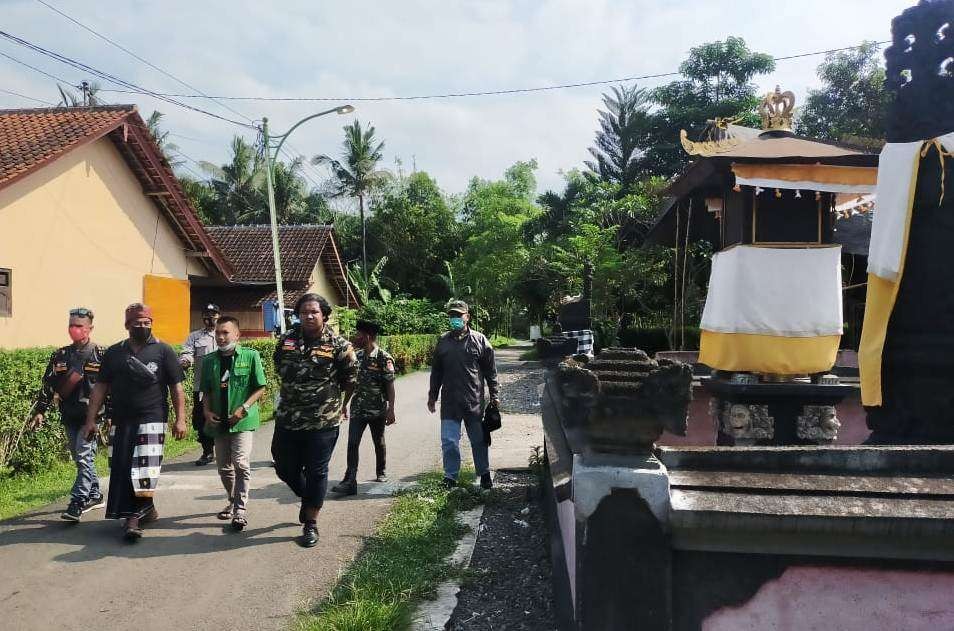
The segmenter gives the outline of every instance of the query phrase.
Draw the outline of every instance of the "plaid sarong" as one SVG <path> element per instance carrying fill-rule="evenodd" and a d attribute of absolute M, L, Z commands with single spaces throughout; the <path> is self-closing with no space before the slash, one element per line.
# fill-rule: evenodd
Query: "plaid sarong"
<path fill-rule="evenodd" d="M 165 434 L 165 423 L 141 423 L 137 429 L 132 455 L 130 470 L 130 476 L 132 487 L 136 497 L 152 497 L 157 489 L 160 473 L 163 454 Z M 110 436 L 109 455 L 112 460 L 115 431 L 115 425 L 110 428 Z"/>
<path fill-rule="evenodd" d="M 569 338 L 573 338 L 577 340 L 577 354 L 584 354 L 592 356 L 593 352 L 593 330 L 578 330 L 576 331 L 564 331 L 563 335 Z"/>

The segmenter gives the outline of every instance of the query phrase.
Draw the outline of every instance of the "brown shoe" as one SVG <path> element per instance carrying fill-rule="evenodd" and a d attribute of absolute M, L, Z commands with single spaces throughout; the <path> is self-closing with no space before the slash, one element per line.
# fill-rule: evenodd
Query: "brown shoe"
<path fill-rule="evenodd" d="M 154 522 L 158 520 L 159 516 L 157 509 L 153 505 L 145 515 L 143 515 L 140 521 L 142 524 Z"/>
<path fill-rule="evenodd" d="M 140 518 L 137 516 L 132 516 L 127 519 L 124 528 L 124 538 L 129 542 L 138 541 L 143 535 L 143 531 L 140 525 Z"/>

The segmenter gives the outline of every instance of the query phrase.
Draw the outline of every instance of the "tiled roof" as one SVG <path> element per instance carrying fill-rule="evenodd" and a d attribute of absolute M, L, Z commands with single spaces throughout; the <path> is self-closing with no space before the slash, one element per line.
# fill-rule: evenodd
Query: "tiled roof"
<path fill-rule="evenodd" d="M 233 282 L 274 282 L 274 268 L 270 227 L 266 225 L 239 225 L 235 226 L 207 226 L 207 231 L 232 264 L 235 271 Z M 284 282 L 307 282 L 316 266 L 332 228 L 323 225 L 279 226 L 279 242 Z"/>
<path fill-rule="evenodd" d="M 13 179 L 30 172 L 35 168 L 77 146 L 99 138 L 116 128 L 136 108 L 131 105 L 102 107 L 0 110 L 0 186 Z"/>
<path fill-rule="evenodd" d="M 287 284 L 307 283 L 317 265 L 321 263 L 328 278 L 332 284 L 349 304 L 359 303 L 353 289 L 347 281 L 345 269 L 336 246 L 333 227 L 325 225 L 288 225 L 279 227 L 279 243 L 283 276 L 282 281 Z M 270 227 L 266 225 L 239 225 L 235 226 L 207 226 L 206 230 L 227 258 L 235 272 L 231 280 L 235 283 L 261 283 L 274 284 L 274 268 Z"/>
<path fill-rule="evenodd" d="M 111 106 L 0 110 L 0 189 L 9 186 L 77 148 L 105 137 L 109 138 L 141 185 L 170 223 L 189 250 L 209 259 L 212 267 L 226 278 L 231 277 L 232 271 L 228 263 L 204 229 L 197 215 L 149 130 L 134 105 L 111 105 Z"/>

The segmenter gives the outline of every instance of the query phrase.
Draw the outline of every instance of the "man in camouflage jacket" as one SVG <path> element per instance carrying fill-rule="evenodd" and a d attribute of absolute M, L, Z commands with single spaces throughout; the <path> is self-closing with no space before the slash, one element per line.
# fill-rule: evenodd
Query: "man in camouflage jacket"
<path fill-rule="evenodd" d="M 318 543 L 317 517 L 327 490 L 328 465 L 339 433 L 339 426 L 353 392 L 358 374 L 358 363 L 354 349 L 347 340 L 333 332 L 326 323 L 332 309 L 327 300 L 318 294 L 307 293 L 296 302 L 295 311 L 301 322 L 279 338 L 274 355 L 276 371 L 281 382 L 279 406 L 275 414 L 276 425 L 272 445 L 272 454 L 277 474 L 302 501 L 299 517 L 304 529 L 300 544 L 311 548 Z"/>
<path fill-rule="evenodd" d="M 341 483 L 333 487 L 332 491 L 347 495 L 357 494 L 357 473 L 360 444 L 366 427 L 370 427 L 376 458 L 376 482 L 387 482 L 386 467 L 385 426 L 396 423 L 394 407 L 395 397 L 394 381 L 395 369 L 393 358 L 375 343 L 381 328 L 377 323 L 363 320 L 357 322 L 354 344 L 358 349 L 356 354 L 360 366 L 357 385 L 351 402 L 346 472 Z"/>

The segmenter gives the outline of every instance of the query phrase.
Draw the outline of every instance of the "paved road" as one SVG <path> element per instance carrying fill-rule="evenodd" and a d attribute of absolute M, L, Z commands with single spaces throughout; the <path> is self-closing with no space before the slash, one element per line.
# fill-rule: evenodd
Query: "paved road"
<path fill-rule="evenodd" d="M 298 502 L 270 468 L 269 446 L 273 427 L 269 423 L 256 434 L 248 528 L 242 533 L 226 532 L 214 515 L 224 504 L 223 491 L 214 467 L 196 468 L 191 458 L 164 466 L 156 502 L 161 518 L 137 545 L 121 542 L 119 522 L 102 520 L 102 511 L 88 513 L 83 523 L 73 526 L 59 520 L 62 505 L 46 507 L 24 517 L 0 523 L 0 628 L 12 630 L 87 629 L 243 629 L 283 629 L 298 609 L 328 593 L 337 575 L 352 559 L 388 507 L 391 488 L 365 481 L 373 477 L 373 460 L 369 436 L 363 440 L 358 497 L 327 501 L 320 517 L 321 541 L 316 549 L 306 550 L 296 546 Z M 387 430 L 389 473 L 395 484 L 406 483 L 422 472 L 439 468 L 440 455 L 437 419 L 425 411 L 428 373 L 420 372 L 398 379 L 397 426 Z M 539 419 L 532 415 L 504 415 L 504 429 L 496 433 L 491 459 L 493 467 L 526 466 L 530 446 L 543 443 Z M 332 480 L 344 473 L 345 441 L 340 439 L 331 466 Z M 501 359 L 508 370 L 514 368 L 515 351 L 501 351 Z"/>

